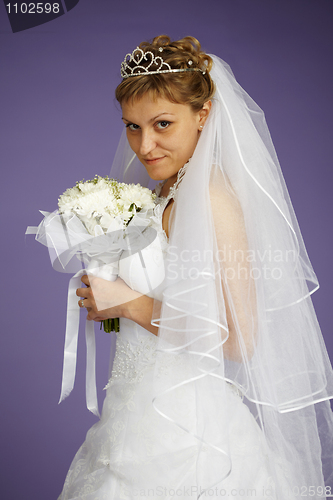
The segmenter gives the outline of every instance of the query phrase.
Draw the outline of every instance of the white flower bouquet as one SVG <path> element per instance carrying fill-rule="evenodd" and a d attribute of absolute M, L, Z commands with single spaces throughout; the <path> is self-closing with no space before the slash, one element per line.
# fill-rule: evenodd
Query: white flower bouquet
<path fill-rule="evenodd" d="M 130 223 L 135 215 L 142 211 L 145 213 L 154 208 L 154 201 L 156 197 L 149 189 L 139 185 L 120 183 L 112 178 L 96 176 L 91 180 L 77 182 L 75 186 L 66 190 L 58 199 L 59 214 L 68 220 L 75 216 L 80 220 L 89 234 L 95 237 L 113 233 L 113 237 L 117 233 L 119 244 L 119 237 Z M 81 248 L 78 255 L 87 265 L 87 273 L 106 279 L 112 280 L 117 278 L 117 263 L 114 258 L 110 258 L 114 249 L 107 251 L 109 255 L 109 263 L 105 262 L 102 258 L 96 259 L 91 250 L 84 255 Z M 104 331 L 109 333 L 113 331 L 119 332 L 119 319 L 109 319 L 103 321 Z M 120 251 L 125 247 L 120 244 L 116 251 L 116 258 Z M 112 267 L 110 261 L 113 260 Z"/>
<path fill-rule="evenodd" d="M 58 203 L 59 210 L 53 213 L 41 212 L 45 216 L 38 228 L 29 227 L 27 233 L 36 233 L 36 240 L 49 247 L 51 261 L 55 269 L 62 272 L 78 272 L 82 275 L 84 271 L 91 275 L 100 277 L 112 281 L 116 279 L 118 274 L 118 263 L 121 253 L 130 248 L 132 253 L 141 249 L 151 242 L 151 236 L 144 242 L 140 238 L 143 232 L 151 223 L 151 216 L 156 196 L 149 189 L 139 185 L 121 183 L 113 179 L 96 175 L 94 179 L 77 182 L 75 186 L 66 190 L 59 198 Z M 102 322 L 106 332 L 119 331 L 119 319 L 109 319 Z M 78 257 L 77 264 L 73 263 L 72 256 Z M 77 268 L 80 261 L 82 266 Z"/>
<path fill-rule="evenodd" d="M 106 177 L 95 176 L 92 180 L 77 182 L 74 187 L 66 190 L 59 198 L 59 210 L 52 213 L 42 212 L 44 218 L 38 227 L 28 227 L 26 234 L 36 234 L 36 240 L 48 247 L 50 257 L 54 269 L 61 272 L 75 273 L 69 283 L 62 383 L 60 402 L 69 395 L 74 385 L 76 366 L 79 320 L 80 314 L 75 291 L 81 284 L 80 278 L 84 274 L 88 274 L 112 281 L 117 278 L 119 260 L 137 253 L 141 262 L 149 290 L 151 290 L 151 283 L 145 267 L 142 251 L 154 241 L 157 233 L 154 224 L 153 210 L 156 195 L 146 188 L 134 184 L 128 185 Z M 87 320 L 86 325 L 87 362 L 86 367 L 86 396 L 88 409 L 99 416 L 97 398 L 95 364 L 95 339 L 93 322 Z M 119 320 L 105 320 L 103 324 L 106 332 L 119 330 Z"/>

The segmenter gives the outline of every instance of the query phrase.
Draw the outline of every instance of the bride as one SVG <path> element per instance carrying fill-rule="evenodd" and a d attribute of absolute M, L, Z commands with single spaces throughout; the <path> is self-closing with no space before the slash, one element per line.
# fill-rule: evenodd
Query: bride
<path fill-rule="evenodd" d="M 281 500 L 301 497 L 321 499 L 331 495 L 333 421 L 329 401 L 333 396 L 332 371 L 310 297 L 319 286 L 308 257 L 262 112 L 235 80 L 229 67 L 219 57 L 206 55 L 195 38 L 189 37 L 173 42 L 166 36 L 158 36 L 151 43 L 145 42 L 125 57 L 121 67 L 122 81 L 116 89 L 116 98 L 120 102 L 125 130 L 117 151 L 111 174 L 124 182 L 157 183 L 155 190 L 157 196 L 152 223 L 157 233 L 154 241 L 134 255 L 124 254 L 119 264 L 119 277 L 114 283 L 83 275 L 83 286 L 77 290 L 80 306 L 88 310 L 88 320 L 100 321 L 106 318 L 121 318 L 112 375 L 107 385 L 101 419 L 89 431 L 69 470 L 60 499 L 111 500 L 145 498 L 253 498 Z"/>

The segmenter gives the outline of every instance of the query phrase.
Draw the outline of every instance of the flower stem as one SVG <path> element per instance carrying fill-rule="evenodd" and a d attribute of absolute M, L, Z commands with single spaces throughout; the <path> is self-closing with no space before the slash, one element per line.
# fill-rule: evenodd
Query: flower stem
<path fill-rule="evenodd" d="M 114 332 L 118 333 L 119 331 L 119 318 L 116 318 L 112 319 L 108 319 L 101 321 L 101 325 L 100 329 L 102 329 L 102 325 L 103 327 L 105 332 L 108 333 Z"/>

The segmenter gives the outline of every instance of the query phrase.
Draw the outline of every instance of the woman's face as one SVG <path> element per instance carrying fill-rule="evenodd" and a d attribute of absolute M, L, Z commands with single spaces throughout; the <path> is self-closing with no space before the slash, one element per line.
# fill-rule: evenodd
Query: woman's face
<path fill-rule="evenodd" d="M 155 180 L 176 179 L 178 171 L 193 155 L 201 130 L 209 113 L 211 102 L 205 103 L 203 108 L 197 113 L 193 111 L 190 105 L 174 103 L 164 98 L 153 99 L 152 95 L 148 93 L 141 98 L 122 103 L 123 120 L 126 126 L 128 140 L 131 147 L 145 167 L 150 177 Z"/>

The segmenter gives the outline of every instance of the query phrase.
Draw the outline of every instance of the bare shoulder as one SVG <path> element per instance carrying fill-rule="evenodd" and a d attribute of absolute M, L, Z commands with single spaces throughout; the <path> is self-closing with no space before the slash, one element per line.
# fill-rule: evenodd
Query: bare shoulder
<path fill-rule="evenodd" d="M 230 233 L 244 229 L 244 216 L 241 205 L 234 190 L 229 182 L 225 179 L 223 179 L 219 176 L 217 180 L 215 177 L 214 182 L 210 182 L 209 194 L 212 213 L 217 233 L 221 231 Z"/>

